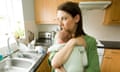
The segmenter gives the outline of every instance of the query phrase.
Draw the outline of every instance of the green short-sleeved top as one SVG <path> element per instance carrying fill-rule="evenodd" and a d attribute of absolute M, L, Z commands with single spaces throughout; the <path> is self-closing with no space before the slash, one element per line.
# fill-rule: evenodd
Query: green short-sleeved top
<path fill-rule="evenodd" d="M 84 38 L 86 42 L 86 46 L 87 44 L 86 49 L 88 60 L 88 65 L 85 70 L 85 72 L 100 72 L 99 61 L 97 50 L 97 46 L 96 39 L 88 35 L 85 35 Z"/>

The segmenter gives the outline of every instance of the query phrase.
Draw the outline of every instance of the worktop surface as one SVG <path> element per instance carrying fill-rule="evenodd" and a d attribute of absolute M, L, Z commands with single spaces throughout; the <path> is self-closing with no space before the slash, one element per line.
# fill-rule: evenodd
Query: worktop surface
<path fill-rule="evenodd" d="M 96 47 L 101 48 L 105 48 L 116 49 L 120 49 L 120 41 L 100 41 L 102 45 L 103 43 L 103 46 L 99 46 L 99 45 Z"/>

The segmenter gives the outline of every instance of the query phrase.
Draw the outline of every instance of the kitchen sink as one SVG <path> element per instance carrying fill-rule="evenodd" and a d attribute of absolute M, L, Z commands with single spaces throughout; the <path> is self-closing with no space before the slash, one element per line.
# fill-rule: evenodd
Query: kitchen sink
<path fill-rule="evenodd" d="M 21 54 L 23 55 L 19 58 L 26 58 L 31 59 L 35 59 L 35 56 L 32 54 Z"/>
<path fill-rule="evenodd" d="M 22 52 L 18 53 L 16 57 L 23 58 L 31 59 L 32 60 L 36 58 L 35 54 L 31 53 L 25 53 Z"/>
<path fill-rule="evenodd" d="M 42 56 L 42 55 L 35 52 L 28 52 L 24 51 L 26 52 L 22 51 L 20 52 L 19 52 L 15 55 L 17 56 L 13 56 L 15 57 L 28 59 L 35 61 L 35 60 L 40 59 L 38 58 Z"/>
<path fill-rule="evenodd" d="M 39 62 L 41 62 L 41 59 L 45 56 L 42 54 L 38 53 L 34 51 L 26 52 L 28 51 L 19 51 L 15 52 L 14 54 L 12 54 L 9 56 L 5 58 L 1 61 L 0 62 L 0 72 L 33 72 L 36 67 L 38 66 Z"/>
<path fill-rule="evenodd" d="M 18 72 L 16 71 L 21 72 L 27 72 L 31 67 L 33 63 L 31 60 L 19 58 L 8 58 L 0 62 L 0 71 L 3 72 Z"/>
<path fill-rule="evenodd" d="M 25 68 L 25 69 L 30 67 L 32 65 L 32 61 L 27 60 L 23 59 L 10 59 L 9 61 L 11 62 L 11 66 L 20 67 L 21 68 Z"/>
<path fill-rule="evenodd" d="M 11 67 L 8 69 L 0 70 L 2 72 L 28 72 L 26 70 L 21 68 L 15 67 Z"/>

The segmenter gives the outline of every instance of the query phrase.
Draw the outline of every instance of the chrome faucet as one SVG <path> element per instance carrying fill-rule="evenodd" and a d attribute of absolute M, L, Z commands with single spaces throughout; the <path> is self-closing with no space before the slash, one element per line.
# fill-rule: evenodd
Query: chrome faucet
<path fill-rule="evenodd" d="M 11 54 L 12 54 L 9 42 L 10 41 L 10 37 L 8 37 L 7 42 L 8 51 L 7 49 L 8 53 L 7 51 L 8 55 L 6 56 L 12 57 Z"/>

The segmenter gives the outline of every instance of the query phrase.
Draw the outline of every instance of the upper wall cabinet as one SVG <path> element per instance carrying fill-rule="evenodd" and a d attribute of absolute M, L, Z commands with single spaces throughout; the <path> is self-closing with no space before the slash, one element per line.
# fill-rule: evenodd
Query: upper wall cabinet
<path fill-rule="evenodd" d="M 120 25 L 120 8 L 119 10 L 120 4 L 120 0 L 109 0 L 113 2 L 112 3 L 110 7 L 106 9 L 104 20 L 104 24 L 108 25 L 112 25 L 115 24 L 113 25 L 118 24 Z"/>
<path fill-rule="evenodd" d="M 35 20 L 36 24 L 56 24 L 56 20 L 55 22 L 56 16 L 56 10 L 57 6 L 63 2 L 65 1 L 63 0 L 34 0 L 35 2 L 34 1 L 35 5 L 34 3 L 35 7 L 34 5 L 35 9 Z"/>
<path fill-rule="evenodd" d="M 97 0 L 34 0 L 34 5 L 35 9 L 34 7 L 35 11 L 35 23 L 38 24 L 57 24 L 56 17 L 56 12 L 57 6 L 66 1 L 80 2 L 81 1 L 99 1 Z"/>
<path fill-rule="evenodd" d="M 57 24 L 56 19 L 56 12 L 57 6 L 66 1 L 71 1 L 78 2 L 81 0 L 34 0 L 35 5 L 34 3 L 35 7 L 34 5 L 35 9 L 34 7 L 35 11 L 35 23 L 38 24 Z"/>

